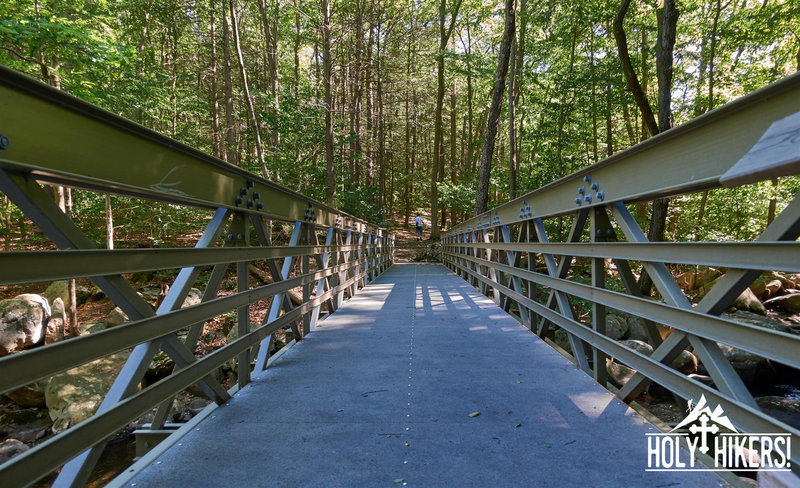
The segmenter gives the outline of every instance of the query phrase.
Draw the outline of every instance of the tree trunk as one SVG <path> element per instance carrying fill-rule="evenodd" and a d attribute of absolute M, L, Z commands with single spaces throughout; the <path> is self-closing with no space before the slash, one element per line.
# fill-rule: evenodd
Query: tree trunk
<path fill-rule="evenodd" d="M 516 178 L 518 161 L 517 161 L 516 120 L 516 85 L 515 81 L 516 73 L 516 43 L 512 43 L 510 55 L 510 64 L 508 80 L 508 122 L 509 144 L 509 198 L 512 199 L 516 198 Z"/>
<path fill-rule="evenodd" d="M 385 139 L 386 135 L 384 113 L 384 99 L 382 73 L 382 65 L 385 48 L 385 44 L 381 46 L 381 28 L 379 23 L 377 28 L 376 63 L 376 93 L 378 101 L 378 118 L 377 122 L 378 136 L 378 142 L 377 161 L 379 176 L 379 212 L 384 212 L 385 194 L 385 164 L 386 148 Z"/>
<path fill-rule="evenodd" d="M 218 91 L 218 78 L 217 73 L 218 69 L 217 60 L 216 32 L 215 15 L 215 0 L 209 0 L 210 8 L 210 31 L 211 53 L 211 81 L 210 79 L 211 103 L 212 141 L 212 150 L 214 157 L 222 158 L 222 152 L 221 148 L 222 144 L 220 132 L 220 119 L 219 115 L 220 111 Z"/>
<path fill-rule="evenodd" d="M 774 177 L 771 181 L 773 191 L 769 203 L 767 221 L 767 225 L 771 224 L 776 217 L 776 213 L 777 199 L 776 197 L 778 184 L 778 179 Z"/>
<path fill-rule="evenodd" d="M 326 203 L 331 206 L 334 206 L 335 190 L 335 181 L 333 143 L 333 121 L 332 117 L 333 103 L 331 88 L 331 43 L 330 20 L 330 6 L 328 0 L 321 0 L 320 8 L 322 19 L 321 26 L 323 69 L 324 103 L 325 105 L 325 146 L 326 168 Z"/>
<path fill-rule="evenodd" d="M 436 106 L 434 118 L 434 134 L 433 157 L 431 168 L 431 229 L 430 240 L 436 240 L 440 239 L 438 189 L 440 160 L 442 156 L 443 120 L 443 106 L 445 90 L 445 75 L 444 54 L 448 44 L 448 40 L 453 30 L 461 4 L 461 0 L 455 0 L 451 14 L 451 20 L 449 28 L 445 28 L 445 18 L 447 13 L 446 0 L 440 0 L 439 19 L 439 25 L 440 41 L 437 56 L 437 91 Z"/>
<path fill-rule="evenodd" d="M 228 25 L 227 8 L 223 5 L 222 13 L 223 29 L 223 53 L 224 61 L 223 70 L 224 82 L 225 116 L 226 123 L 225 132 L 225 160 L 230 163 L 239 166 L 235 127 L 233 98 L 230 38 L 230 30 Z"/>
<path fill-rule="evenodd" d="M 255 113 L 253 98 L 251 97 L 241 46 L 237 16 L 236 16 L 234 0 L 229 0 L 229 4 L 231 16 L 233 37 L 236 50 L 240 73 L 242 79 L 244 92 L 245 92 L 246 103 L 250 117 L 251 130 L 253 131 L 256 152 L 259 164 L 266 179 L 270 177 L 265 161 L 263 151 L 258 120 Z"/>
<path fill-rule="evenodd" d="M 275 121 L 278 119 L 280 107 L 279 98 L 278 67 L 279 63 L 278 52 L 279 27 L 278 23 L 279 17 L 279 0 L 276 0 L 273 8 L 274 12 L 270 17 L 265 0 L 259 0 L 259 8 L 265 37 L 267 65 L 267 79 L 270 98 L 270 112 Z M 273 157 L 273 180 L 280 181 L 279 163 L 280 151 L 280 132 L 277 130 L 273 130 L 271 140 L 271 147 L 270 151 Z"/>
<path fill-rule="evenodd" d="M 505 19 L 504 32 L 500 47 L 498 63 L 495 80 L 491 105 L 487 122 L 487 128 L 486 137 L 481 158 L 481 164 L 477 190 L 475 214 L 477 215 L 486 212 L 488 205 L 488 194 L 492 160 L 500 112 L 508 69 L 511 46 L 515 33 L 515 15 L 514 0 L 505 0 Z"/>
<path fill-rule="evenodd" d="M 631 63 L 628 48 L 627 38 L 623 26 L 624 19 L 629 7 L 631 0 L 622 0 L 622 3 L 613 21 L 613 30 L 618 50 L 618 54 L 626 81 L 639 108 L 645 123 L 651 135 L 655 135 L 659 132 L 653 112 L 645 93 L 638 79 Z"/>
<path fill-rule="evenodd" d="M 359 179 L 358 175 L 359 171 L 358 168 L 360 156 L 362 152 L 360 139 L 361 133 L 361 112 L 362 88 L 361 83 L 363 40 L 363 0 L 356 0 L 355 5 L 356 12 L 355 17 L 355 45 L 354 54 L 352 90 L 352 99 L 350 107 L 350 130 L 352 139 L 350 145 L 350 172 L 349 187 L 354 188 L 358 186 Z"/>

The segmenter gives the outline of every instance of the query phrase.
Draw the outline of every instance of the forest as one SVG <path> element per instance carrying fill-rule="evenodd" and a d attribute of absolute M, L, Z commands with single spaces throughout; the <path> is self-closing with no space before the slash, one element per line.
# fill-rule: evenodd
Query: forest
<path fill-rule="evenodd" d="M 301 193 L 375 223 L 407 222 L 420 210 L 431 220 L 431 239 L 443 229 L 473 214 L 477 207 L 488 208 L 535 189 L 783 77 L 800 68 L 800 2 L 795 0 L 533 1 L 440 0 L 436 2 L 369 0 L 201 0 L 6 0 L 0 4 L 0 63 Z M 736 189 L 714 190 L 673 200 L 662 212 L 668 238 L 680 240 L 740 240 L 755 236 L 798 189 L 796 178 Z M 126 197 L 79 193 L 71 201 L 73 218 L 89 224 L 98 243 L 106 239 L 103 216 L 112 212 L 142 217 L 116 232 L 130 237 L 139 232 L 157 244 L 165 236 L 180 234 L 185 220 L 170 207 L 152 209 Z M 23 245 L 27 232 L 23 216 L 4 195 L 2 214 L 5 249 Z M 652 215 L 642 207 L 636 215 L 645 221 Z"/>

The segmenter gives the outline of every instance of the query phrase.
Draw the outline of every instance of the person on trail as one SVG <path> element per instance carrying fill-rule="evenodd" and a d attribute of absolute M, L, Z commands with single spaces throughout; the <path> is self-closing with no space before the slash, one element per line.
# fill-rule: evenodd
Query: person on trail
<path fill-rule="evenodd" d="M 414 220 L 416 228 L 417 241 L 418 240 L 422 241 L 422 230 L 423 220 L 419 213 L 417 215 Z"/>

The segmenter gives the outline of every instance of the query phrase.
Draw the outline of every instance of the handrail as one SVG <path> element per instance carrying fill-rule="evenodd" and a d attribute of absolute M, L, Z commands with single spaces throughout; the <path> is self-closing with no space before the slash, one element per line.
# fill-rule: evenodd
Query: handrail
<path fill-rule="evenodd" d="M 0 64 L 0 100 L 4 101 L 0 114 L 0 133 L 8 139 L 8 147 L 0 152 L 0 168 L 27 174 L 40 181 L 94 189 L 149 199 L 214 208 L 223 207 L 276 220 L 309 222 L 319 226 L 370 233 L 378 229 L 365 221 L 302 195 L 100 108 L 4 66 Z"/>
<path fill-rule="evenodd" d="M 765 271 L 800 272 L 800 197 L 799 193 L 756 240 L 743 242 L 649 242 L 627 206 L 633 203 L 800 174 L 800 138 L 800 74 L 795 74 L 557 181 L 454 226 L 444 235 L 442 262 L 516 316 L 528 329 L 552 343 L 554 328 L 563 329 L 569 342 L 556 347 L 579 367 L 626 402 L 633 402 L 653 382 L 694 403 L 704 394 L 710 405 L 721 405 L 730 420 L 745 432 L 786 434 L 798 446 L 800 430 L 762 411 L 752 394 L 721 349 L 725 344 L 797 370 L 800 366 L 800 335 L 719 317 L 744 290 Z M 689 265 L 724 268 L 725 272 L 695 305 L 683 292 L 668 266 Z M 607 315 L 610 308 L 639 323 L 654 351 L 649 357 L 628 347 L 607 332 Z M 711 387 L 674 369 L 670 363 L 689 347 L 710 376 Z M 646 270 L 654 284 L 660 299 L 642 298 L 634 270 Z M 634 369 L 632 377 L 610 380 L 606 363 L 612 360 Z M 556 243 L 544 224 L 555 221 L 572 223 L 565 238 Z M 800 453 L 795 449 L 791 455 L 793 471 L 800 465 Z M 612 278 L 626 292 L 609 289 Z M 590 266 L 579 273 L 577 257 Z"/>
<path fill-rule="evenodd" d="M 55 486 L 83 486 L 102 451 L 106 440 L 146 411 L 157 410 L 151 429 L 163 429 L 174 395 L 196 383 L 217 406 L 224 403 L 256 373 L 267 367 L 273 332 L 290 327 L 298 340 L 392 264 L 394 237 L 381 228 L 292 191 L 8 69 L 0 65 L 0 130 L 6 147 L 0 149 L 0 189 L 55 245 L 59 250 L 0 252 L 0 285 L 27 284 L 89 277 L 131 320 L 123 325 L 0 357 L 0 393 L 7 392 L 121 351 L 130 351 L 128 359 L 95 414 L 1 465 L 0 478 L 4 486 L 26 486 L 61 466 Z M 45 191 L 41 183 L 63 184 L 86 191 L 118 194 L 193 208 L 211 214 L 205 230 L 192 248 L 98 250 L 82 230 L 60 210 Z M 202 357 L 194 356 L 206 321 L 235 311 L 238 339 Z M 157 309 L 140 296 L 126 277 L 129 273 L 180 269 Z M 148 365 L 161 350 L 175 361 L 174 373 L 155 384 L 139 389 Z M 287 246 L 271 246 L 268 226 L 272 220 L 292 223 L 293 230 Z M 203 270 L 212 269 L 200 304 L 180 307 Z M 236 363 L 237 384 L 227 390 L 213 373 L 232 360 Z M 259 263 L 272 283 L 251 286 L 249 265 Z M 219 296 L 227 275 L 235 279 L 234 292 Z M 262 322 L 251 324 L 251 306 L 265 312 Z"/>

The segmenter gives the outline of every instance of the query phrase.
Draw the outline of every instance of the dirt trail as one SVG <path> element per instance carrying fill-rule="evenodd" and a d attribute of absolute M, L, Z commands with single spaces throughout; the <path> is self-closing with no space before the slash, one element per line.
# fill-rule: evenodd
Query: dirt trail
<path fill-rule="evenodd" d="M 426 220 L 423 229 L 423 240 L 419 241 L 415 233 L 415 229 L 412 222 L 408 229 L 403 228 L 403 220 L 402 216 L 396 216 L 391 231 L 396 235 L 394 256 L 395 262 L 404 263 L 413 262 L 415 257 L 423 254 L 426 247 L 430 244 L 429 237 L 430 223 Z"/>

